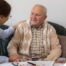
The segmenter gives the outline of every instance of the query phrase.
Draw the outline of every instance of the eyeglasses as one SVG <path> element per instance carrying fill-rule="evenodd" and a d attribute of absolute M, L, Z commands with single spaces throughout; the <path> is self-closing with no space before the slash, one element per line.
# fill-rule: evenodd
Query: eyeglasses
<path fill-rule="evenodd" d="M 11 14 L 8 18 L 10 18 L 8 19 L 12 18 L 12 16 Z"/>

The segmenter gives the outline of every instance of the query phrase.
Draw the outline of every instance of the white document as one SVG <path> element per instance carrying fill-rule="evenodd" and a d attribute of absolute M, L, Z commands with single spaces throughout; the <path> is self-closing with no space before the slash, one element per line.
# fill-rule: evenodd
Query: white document
<path fill-rule="evenodd" d="M 15 66 L 10 63 L 2 63 L 4 64 L 0 64 L 0 66 Z"/>
<path fill-rule="evenodd" d="M 18 66 L 53 66 L 54 62 L 55 61 L 26 61 L 28 62 L 23 63 L 25 62 L 20 62 Z"/>
<path fill-rule="evenodd" d="M 54 62 L 55 61 L 28 61 L 26 62 L 19 62 L 18 61 L 18 66 L 53 66 Z M 3 63 L 5 64 L 0 64 L 0 66 L 15 66 L 11 63 Z M 16 64 L 17 64 L 17 63 L 13 63 Z"/>

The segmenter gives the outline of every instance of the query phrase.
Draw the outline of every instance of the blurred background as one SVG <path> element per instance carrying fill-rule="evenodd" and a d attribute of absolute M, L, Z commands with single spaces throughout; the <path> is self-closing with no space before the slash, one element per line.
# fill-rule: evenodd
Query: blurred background
<path fill-rule="evenodd" d="M 10 16 L 11 16 L 7 22 L 5 23 L 10 26 L 13 25 L 22 20 L 27 20 L 28 19 L 30 15 L 31 9 L 35 4 L 40 4 L 45 5 L 48 11 L 48 15 L 47 13 L 48 17 L 47 20 L 50 21 L 54 22 L 63 26 L 66 28 L 66 0 L 5 0 L 10 3 L 12 8 Z"/>

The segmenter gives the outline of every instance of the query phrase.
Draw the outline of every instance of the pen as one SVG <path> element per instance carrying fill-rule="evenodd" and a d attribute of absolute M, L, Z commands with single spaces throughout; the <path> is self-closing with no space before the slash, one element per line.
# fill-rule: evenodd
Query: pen
<path fill-rule="evenodd" d="M 27 62 L 33 66 L 35 66 L 37 65 L 31 62 Z"/>
<path fill-rule="evenodd" d="M 16 63 L 12 62 L 12 65 L 14 66 L 18 66 L 18 63 Z"/>

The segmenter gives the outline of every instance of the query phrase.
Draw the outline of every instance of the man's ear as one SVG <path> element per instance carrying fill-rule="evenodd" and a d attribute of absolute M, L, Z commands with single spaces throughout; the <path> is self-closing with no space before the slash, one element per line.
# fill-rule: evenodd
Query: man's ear
<path fill-rule="evenodd" d="M 0 14 L 0 19 L 1 21 L 2 17 Z"/>
<path fill-rule="evenodd" d="M 2 15 L 0 15 L 0 20 L 3 20 L 4 16 Z"/>
<path fill-rule="evenodd" d="M 3 18 L 5 16 L 1 15 L 0 14 L 0 18 Z"/>
<path fill-rule="evenodd" d="M 4 16 L 0 15 L 0 20 L 1 24 L 0 22 L 1 25 L 4 19 Z"/>
<path fill-rule="evenodd" d="M 44 16 L 44 21 L 47 17 L 48 16 Z"/>

